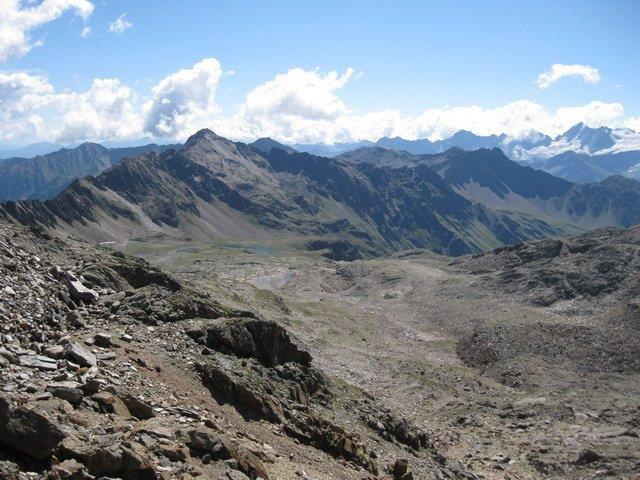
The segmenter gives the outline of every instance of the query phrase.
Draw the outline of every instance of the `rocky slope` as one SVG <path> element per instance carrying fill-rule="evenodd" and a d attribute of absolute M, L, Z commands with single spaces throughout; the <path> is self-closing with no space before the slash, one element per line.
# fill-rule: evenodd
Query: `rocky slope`
<path fill-rule="evenodd" d="M 343 263 L 286 250 L 263 253 L 235 245 L 154 237 L 126 245 L 164 266 L 161 270 L 135 257 L 72 239 L 58 240 L 40 229 L 0 223 L 0 478 L 37 478 L 155 478 L 270 479 L 553 478 L 631 478 L 638 473 L 640 385 L 638 381 L 638 231 L 603 230 L 581 236 L 523 244 L 456 261 L 412 251 L 395 257 Z"/>
<path fill-rule="evenodd" d="M 487 479 L 540 479 L 631 478 L 638 474 L 640 385 L 637 360 L 638 355 L 637 264 L 638 247 L 633 231 L 606 230 L 560 240 L 560 256 L 553 240 L 529 243 L 457 262 L 416 249 L 389 257 L 338 263 L 290 250 L 266 239 L 232 245 L 221 242 L 184 242 L 161 237 L 129 243 L 128 249 L 188 278 L 196 279 L 231 304 L 246 308 L 279 321 L 309 345 L 316 367 L 368 392 L 424 431 L 442 456 L 460 461 L 466 471 Z M 432 478 L 430 468 L 421 469 L 409 456 L 415 478 Z M 539 302 L 554 295 L 559 301 Z"/>
<path fill-rule="evenodd" d="M 508 159 L 500 149 L 482 149 L 470 152 L 459 149 L 452 149 L 437 155 L 416 155 L 390 150 L 365 148 L 337 157 L 345 161 L 360 164 L 369 163 L 397 168 L 427 165 L 439 174 L 460 194 L 470 200 L 492 208 L 534 215 L 551 223 L 586 230 L 598 227 L 611 226 L 627 228 L 640 223 L 640 217 L 637 212 L 640 199 L 640 182 L 620 176 L 612 176 L 598 182 L 584 185 L 570 182 L 540 170 L 521 165 Z"/>
<path fill-rule="evenodd" d="M 606 229 L 578 236 L 506 247 L 484 255 L 455 262 L 456 266 L 483 276 L 486 285 L 543 307 L 552 307 L 569 315 L 584 313 L 589 315 L 589 323 L 553 324 L 542 322 L 488 325 L 481 328 L 459 345 L 459 353 L 465 362 L 498 372 L 506 378 L 510 369 L 532 357 L 548 366 L 561 361 L 563 368 L 577 372 L 599 372 L 636 375 L 640 370 L 640 341 L 638 336 L 640 304 L 640 227 L 628 230 Z"/>
<path fill-rule="evenodd" d="M 70 184 L 74 179 L 97 174 L 126 157 L 151 152 L 161 152 L 173 147 L 169 145 L 161 146 L 153 144 L 137 147 L 116 148 L 108 149 L 99 144 L 91 143 L 84 143 L 73 149 L 61 149 L 55 152 L 30 158 L 10 158 L 0 162 L 0 200 L 19 200 L 29 198 L 45 199 L 52 198 Z"/>
<path fill-rule="evenodd" d="M 483 255 L 462 260 L 456 264 L 475 271 L 498 272 L 497 284 L 511 292 L 529 298 L 532 302 L 547 306 L 557 302 L 582 298 L 606 298 L 623 306 L 637 303 L 640 292 L 640 272 L 638 266 L 640 247 L 640 226 L 627 230 L 603 229 L 581 235 L 505 247 Z"/>
<path fill-rule="evenodd" d="M 308 350 L 281 325 L 251 312 L 224 307 L 206 292 L 174 278 L 136 258 L 81 243 L 64 242 L 39 231 L 4 223 L 0 225 L 0 286 L 2 330 L 0 334 L 0 477 L 10 479 L 32 478 L 75 479 L 111 478 L 136 479 L 181 478 L 275 479 L 310 478 L 305 471 L 311 469 L 315 478 L 413 478 L 406 460 L 408 453 L 414 466 L 439 478 L 476 478 L 455 462 L 440 455 L 425 432 L 354 387 L 337 384 L 316 366 Z"/>

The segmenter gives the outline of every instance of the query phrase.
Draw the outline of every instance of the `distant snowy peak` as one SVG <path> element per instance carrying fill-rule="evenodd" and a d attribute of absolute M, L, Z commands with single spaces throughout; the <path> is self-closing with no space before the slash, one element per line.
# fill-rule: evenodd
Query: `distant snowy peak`
<path fill-rule="evenodd" d="M 557 155 L 570 152 L 592 156 L 633 151 L 640 151 L 640 134 L 628 128 L 613 129 L 608 127 L 591 128 L 583 123 L 579 123 L 554 138 L 537 131 L 532 131 L 525 135 L 515 137 L 504 134 L 483 136 L 466 130 L 459 130 L 450 137 L 445 139 L 432 141 L 425 139 L 410 140 L 399 137 L 382 137 L 377 142 L 362 141 L 329 145 L 321 144 L 305 144 L 291 145 L 297 150 L 323 156 L 332 157 L 364 147 L 377 146 L 394 150 L 400 150 L 416 155 L 441 153 L 455 147 L 465 150 L 500 148 L 512 160 L 523 163 L 539 164 Z M 262 139 L 257 142 L 275 142 L 270 139 Z"/>
<path fill-rule="evenodd" d="M 544 160 L 569 151 L 582 154 L 593 155 L 601 155 L 636 150 L 640 150 L 640 134 L 628 128 L 613 129 L 606 127 L 592 128 L 582 123 L 578 123 L 554 139 L 540 145 L 527 148 L 522 142 L 516 141 L 510 149 L 507 145 L 505 151 L 515 160 L 529 162 Z"/>
<path fill-rule="evenodd" d="M 614 140 L 614 145 L 605 151 L 597 153 L 614 153 L 619 152 L 640 150 L 640 133 L 634 131 L 628 128 L 613 129 L 612 136 Z"/>

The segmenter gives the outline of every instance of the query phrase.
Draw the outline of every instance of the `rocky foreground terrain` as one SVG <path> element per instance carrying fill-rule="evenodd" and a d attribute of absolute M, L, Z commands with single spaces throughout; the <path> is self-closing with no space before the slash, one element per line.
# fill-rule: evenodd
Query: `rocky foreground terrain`
<path fill-rule="evenodd" d="M 407 464 L 407 451 L 413 452 L 417 464 L 442 478 L 475 477 L 458 464 L 439 455 L 428 434 L 353 386 L 339 384 L 317 367 L 309 351 L 280 325 L 253 312 L 224 307 L 204 291 L 182 282 L 136 258 L 72 241 L 64 242 L 40 231 L 3 223 L 0 230 L 1 319 L 0 478 L 114 478 L 137 479 L 176 478 L 414 478 Z"/>
<path fill-rule="evenodd" d="M 418 250 L 374 260 L 335 262 L 316 254 L 291 251 L 281 244 L 195 243 L 158 235 L 106 248 L 5 222 L 0 227 L 0 478 L 250 479 L 634 478 L 640 476 L 640 336 L 640 269 L 640 230 L 602 230 L 582 236 L 518 245 L 455 261 Z"/>

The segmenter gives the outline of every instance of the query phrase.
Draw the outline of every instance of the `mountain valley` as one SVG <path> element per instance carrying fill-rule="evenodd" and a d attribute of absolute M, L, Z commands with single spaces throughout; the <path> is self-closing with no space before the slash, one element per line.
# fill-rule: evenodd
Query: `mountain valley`
<path fill-rule="evenodd" d="M 20 478 L 18 471 L 50 472 L 56 478 L 93 478 L 108 474 L 122 478 L 308 478 L 312 479 L 413 478 L 587 478 L 600 475 L 622 478 L 638 473 L 638 359 L 639 232 L 608 229 L 581 236 L 523 244 L 453 261 L 420 249 L 381 259 L 338 262 L 264 239 L 237 243 L 191 241 L 158 236 L 100 248 L 71 238 L 60 241 L 41 230 L 2 223 L 2 332 L 0 414 L 15 419 L 0 429 L 0 470 L 5 478 Z M 38 451 L 28 448 L 34 421 L 39 427 Z"/>
<path fill-rule="evenodd" d="M 510 160 L 497 148 L 424 154 L 367 146 L 331 159 L 302 153 L 265 139 L 254 146 L 228 140 L 204 129 L 176 148 L 135 152 L 95 175 L 75 180 L 53 199 L 3 202 L 0 207 L 0 372 L 0 477 L 14 480 L 30 478 L 216 479 L 442 479 L 633 478 L 639 471 L 640 320 L 640 182 L 618 175 L 590 185 L 574 183 Z"/>
<path fill-rule="evenodd" d="M 640 4 L 631 0 L 432 2 L 300 1 L 0 0 L 0 480 L 640 480 L 640 64 L 633 52 L 640 39 Z"/>
<path fill-rule="evenodd" d="M 596 184 L 582 185 L 574 184 L 508 160 L 499 149 L 468 152 L 454 148 L 442 154 L 414 156 L 396 151 L 365 148 L 333 159 L 274 148 L 265 153 L 256 148 L 224 139 L 205 129 L 192 136 L 181 148 L 160 153 L 152 152 L 128 158 L 96 176 L 75 181 L 55 198 L 47 201 L 6 202 L 0 206 L 0 214 L 29 225 L 37 225 L 100 242 L 113 242 L 159 234 L 197 239 L 224 238 L 249 240 L 268 235 L 303 249 L 324 250 L 330 258 L 348 260 L 371 257 L 413 248 L 425 248 L 440 254 L 457 255 L 482 252 L 503 245 L 608 226 L 627 228 L 640 221 L 640 182 L 616 176 Z"/>

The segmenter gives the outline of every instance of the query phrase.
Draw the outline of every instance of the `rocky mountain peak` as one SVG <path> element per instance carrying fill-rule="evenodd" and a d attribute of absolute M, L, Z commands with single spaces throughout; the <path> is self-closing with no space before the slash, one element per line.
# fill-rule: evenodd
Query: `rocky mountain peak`
<path fill-rule="evenodd" d="M 182 148 L 187 149 L 198 143 L 207 142 L 211 143 L 216 142 L 220 140 L 227 140 L 219 136 L 214 132 L 208 128 L 203 128 L 194 134 L 190 136 L 184 144 Z"/>
<path fill-rule="evenodd" d="M 93 142 L 84 142 L 77 146 L 76 148 L 82 150 L 100 150 L 107 151 L 108 149 L 100 144 Z"/>
<path fill-rule="evenodd" d="M 615 142 L 612 136 L 612 129 L 602 126 L 598 128 L 592 128 L 581 122 L 572 127 L 555 140 L 564 140 L 569 142 L 577 141 L 585 152 L 591 153 L 599 151 L 613 146 Z"/>
<path fill-rule="evenodd" d="M 269 137 L 263 137 L 249 144 L 252 147 L 261 152 L 268 154 L 274 148 L 282 150 L 288 153 L 293 153 L 297 151 L 295 149 L 279 142 Z"/>
<path fill-rule="evenodd" d="M 214 159 L 221 161 L 239 157 L 238 149 L 238 145 L 234 142 L 218 135 L 206 128 L 199 131 L 190 137 L 186 141 L 179 151 L 184 156 L 196 162 L 208 161 Z"/>
<path fill-rule="evenodd" d="M 563 138 L 572 139 L 578 136 L 585 126 L 583 122 L 580 122 L 570 128 L 562 134 L 557 137 L 556 136 L 556 140 Z"/>

